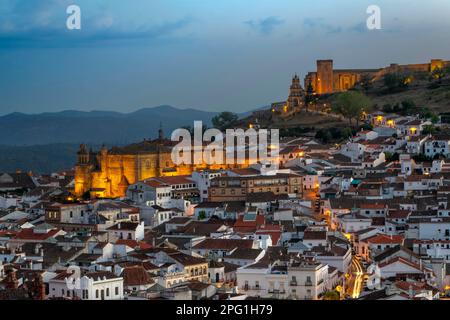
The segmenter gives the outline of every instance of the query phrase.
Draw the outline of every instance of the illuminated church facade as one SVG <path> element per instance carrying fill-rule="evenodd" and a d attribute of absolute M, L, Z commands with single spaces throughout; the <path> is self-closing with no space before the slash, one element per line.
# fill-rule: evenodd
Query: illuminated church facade
<path fill-rule="evenodd" d="M 99 152 L 94 152 L 86 147 L 86 145 L 81 145 L 77 155 L 77 162 L 75 166 L 75 182 L 74 193 L 78 198 L 88 194 L 92 198 L 117 198 L 124 197 L 129 186 L 137 182 L 154 177 L 167 176 L 190 175 L 193 171 L 200 170 L 216 170 L 245 167 L 249 163 L 243 164 L 226 165 L 219 164 L 209 165 L 205 164 L 197 165 L 176 165 L 172 159 L 172 149 L 179 142 L 174 142 L 163 138 L 162 130 L 160 130 L 159 138 L 154 140 L 145 140 L 141 142 L 121 147 L 113 147 L 109 150 L 103 146 Z"/>

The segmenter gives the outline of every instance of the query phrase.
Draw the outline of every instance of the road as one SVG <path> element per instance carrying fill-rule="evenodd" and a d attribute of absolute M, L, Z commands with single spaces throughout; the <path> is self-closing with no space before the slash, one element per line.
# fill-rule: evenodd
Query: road
<path fill-rule="evenodd" d="M 363 287 L 364 276 L 364 272 L 363 267 L 362 267 L 358 258 L 354 256 L 352 260 L 351 271 L 351 277 L 349 280 L 349 285 L 348 285 L 350 297 L 354 299 L 360 298 L 359 297 Z"/>

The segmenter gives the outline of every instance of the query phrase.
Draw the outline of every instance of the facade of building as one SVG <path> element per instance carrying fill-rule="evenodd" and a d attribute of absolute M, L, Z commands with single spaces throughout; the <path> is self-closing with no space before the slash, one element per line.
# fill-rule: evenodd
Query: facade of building
<path fill-rule="evenodd" d="M 279 173 L 275 175 L 257 176 L 225 177 L 220 177 L 214 178 L 211 182 L 211 186 L 209 190 L 209 201 L 215 202 L 226 201 L 242 201 L 246 200 L 247 195 L 255 193 L 271 192 L 276 195 L 287 194 L 301 194 L 303 189 L 302 186 L 302 182 L 303 178 L 300 175 Z"/>

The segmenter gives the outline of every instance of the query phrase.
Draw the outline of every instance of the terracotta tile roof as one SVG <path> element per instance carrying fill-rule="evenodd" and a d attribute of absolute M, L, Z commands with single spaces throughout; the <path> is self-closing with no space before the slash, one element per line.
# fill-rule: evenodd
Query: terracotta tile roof
<path fill-rule="evenodd" d="M 152 180 L 155 180 L 168 185 L 188 184 L 195 184 L 195 183 L 189 175 L 186 175 L 182 176 L 170 176 L 153 178 Z"/>
<path fill-rule="evenodd" d="M 408 218 L 411 212 L 408 210 L 390 210 L 388 213 L 387 218 L 392 219 L 404 219 Z"/>
<path fill-rule="evenodd" d="M 360 206 L 361 209 L 379 209 L 381 210 L 386 208 L 387 206 L 387 204 L 368 203 L 367 203 L 362 203 Z"/>
<path fill-rule="evenodd" d="M 203 264 L 207 263 L 207 260 L 203 258 L 200 258 L 189 255 L 179 252 L 178 253 L 170 254 L 169 255 L 170 257 L 179 263 L 185 266 Z"/>
<path fill-rule="evenodd" d="M 246 220 L 246 215 L 241 215 L 233 226 L 233 230 L 236 232 L 247 233 L 253 233 L 261 226 L 265 224 L 265 217 L 262 215 L 257 215 L 255 216 L 255 220 Z"/>
<path fill-rule="evenodd" d="M 25 240 L 41 240 L 43 241 L 55 236 L 55 235 L 59 233 L 61 231 L 58 229 L 53 229 L 46 233 L 36 233 L 35 234 L 34 229 L 28 228 L 30 229 L 23 229 L 19 232 L 18 232 L 14 238 L 14 239 Z"/>
<path fill-rule="evenodd" d="M 151 187 L 157 188 L 160 187 L 168 187 L 170 186 L 165 183 L 158 181 L 151 179 L 153 180 L 148 180 L 144 181 L 145 184 Z"/>
<path fill-rule="evenodd" d="M 121 276 L 124 278 L 124 286 L 137 286 L 153 284 L 154 282 L 150 275 L 149 274 L 143 266 L 136 265 L 134 266 L 126 267 L 122 272 Z"/>
<path fill-rule="evenodd" d="M 365 240 L 369 243 L 374 244 L 403 244 L 404 240 L 404 236 L 402 235 L 393 235 L 391 236 L 382 234 L 378 234 L 378 235 L 372 237 Z"/>
<path fill-rule="evenodd" d="M 117 246 L 118 245 L 125 245 L 131 248 L 136 249 L 134 248 L 144 249 L 148 249 L 152 248 L 152 246 L 146 242 L 133 240 L 124 239 L 120 239 L 116 241 Z"/>
<path fill-rule="evenodd" d="M 268 235 L 270 236 L 272 241 L 272 245 L 276 245 L 281 237 L 282 232 L 281 227 L 280 225 L 266 224 L 264 225 L 263 225 L 256 231 L 256 235 Z"/>

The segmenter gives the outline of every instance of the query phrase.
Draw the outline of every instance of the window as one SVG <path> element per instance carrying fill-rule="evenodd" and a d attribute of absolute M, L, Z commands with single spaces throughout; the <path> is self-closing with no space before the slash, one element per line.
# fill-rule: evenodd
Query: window
<path fill-rule="evenodd" d="M 110 291 L 108 287 L 106 290 L 106 296 L 109 297 L 110 293 Z"/>
<path fill-rule="evenodd" d="M 99 296 L 99 291 L 97 288 L 96 293 L 95 295 L 98 300 Z"/>
<path fill-rule="evenodd" d="M 115 295 L 119 295 L 119 287 L 115 287 Z"/>

